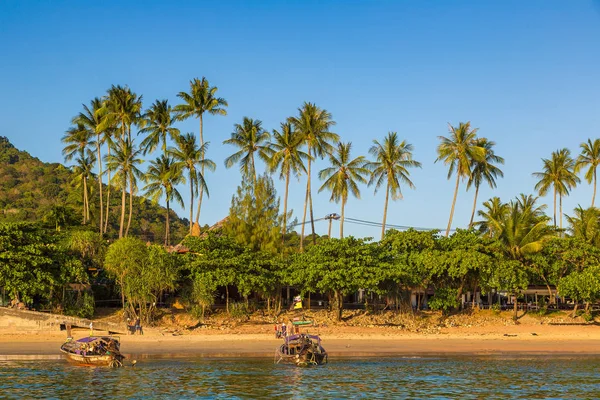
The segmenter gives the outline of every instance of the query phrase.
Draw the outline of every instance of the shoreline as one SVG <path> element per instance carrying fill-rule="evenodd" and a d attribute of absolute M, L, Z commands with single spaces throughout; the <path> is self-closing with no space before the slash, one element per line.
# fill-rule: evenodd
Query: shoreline
<path fill-rule="evenodd" d="M 521 329 L 503 329 L 512 333 L 484 332 L 459 330 L 437 334 L 392 333 L 379 330 L 365 333 L 341 332 L 322 332 L 323 345 L 331 357 L 344 358 L 358 357 L 453 356 L 600 356 L 600 326 L 585 327 L 555 327 L 551 330 L 538 328 L 539 333 L 528 332 L 533 328 L 529 326 L 526 333 Z M 157 330 L 148 330 L 145 336 L 120 335 L 123 354 L 131 358 L 178 358 L 185 357 L 230 358 L 240 357 L 253 358 L 273 357 L 277 346 L 281 345 L 281 339 L 275 339 L 272 334 L 260 333 L 255 334 L 241 333 L 199 333 L 178 335 L 166 334 Z M 0 361 L 46 357 L 60 356 L 60 346 L 65 340 L 65 332 L 30 333 L 0 330 Z M 76 339 L 89 335 L 89 331 L 83 330 L 72 333 Z M 94 332 L 99 336 L 106 332 Z"/>

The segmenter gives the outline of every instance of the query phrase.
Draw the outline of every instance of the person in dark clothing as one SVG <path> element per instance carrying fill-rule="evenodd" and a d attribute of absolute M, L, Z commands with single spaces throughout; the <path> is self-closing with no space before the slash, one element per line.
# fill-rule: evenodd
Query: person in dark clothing
<path fill-rule="evenodd" d="M 140 318 L 138 316 L 135 321 L 135 332 L 139 332 L 139 334 L 143 335 L 143 330 L 140 322 Z"/>

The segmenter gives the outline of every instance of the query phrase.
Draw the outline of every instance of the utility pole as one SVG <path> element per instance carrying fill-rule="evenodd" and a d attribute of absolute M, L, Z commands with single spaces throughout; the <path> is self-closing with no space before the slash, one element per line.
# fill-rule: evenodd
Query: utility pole
<path fill-rule="evenodd" d="M 339 220 L 340 218 L 340 216 L 339 215 L 335 213 L 332 213 L 325 216 L 324 219 L 328 219 L 329 221 L 328 234 L 328 238 L 331 238 L 331 234 L 332 220 Z"/>

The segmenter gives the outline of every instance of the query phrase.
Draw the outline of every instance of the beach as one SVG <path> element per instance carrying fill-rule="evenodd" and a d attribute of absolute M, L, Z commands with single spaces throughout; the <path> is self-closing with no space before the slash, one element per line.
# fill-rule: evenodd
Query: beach
<path fill-rule="evenodd" d="M 523 323 L 518 325 L 443 328 L 433 334 L 414 333 L 388 327 L 334 327 L 320 328 L 310 332 L 321 334 L 324 346 L 332 357 L 383 356 L 458 355 L 463 354 L 486 355 L 526 354 L 537 355 L 600 355 L 600 326 L 594 324 L 584 325 L 546 325 Z M 272 357 L 281 340 L 274 337 L 272 324 L 259 326 L 243 326 L 222 330 L 202 329 L 187 333 L 174 333 L 159 329 L 146 328 L 143 335 L 121 335 L 121 348 L 124 353 L 138 357 L 149 356 L 262 357 Z M 65 332 L 55 331 L 21 331 L 17 329 L 2 329 L 0 333 L 0 358 L 9 359 L 19 356 L 52 355 L 59 354 L 59 348 L 65 339 Z M 75 339 L 89 335 L 89 330 L 82 329 L 72 332 Z M 106 334 L 97 330 L 96 334 Z"/>

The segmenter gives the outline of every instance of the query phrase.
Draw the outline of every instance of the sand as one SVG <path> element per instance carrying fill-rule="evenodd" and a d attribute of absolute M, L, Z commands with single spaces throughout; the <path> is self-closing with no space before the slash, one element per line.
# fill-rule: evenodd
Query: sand
<path fill-rule="evenodd" d="M 387 327 L 332 327 L 318 329 L 324 346 L 332 357 L 389 356 L 488 355 L 600 355 L 600 325 L 553 326 L 549 325 L 520 324 L 511 326 L 460 327 L 440 329 L 436 334 L 408 333 L 404 331 Z M 253 328 L 229 330 L 225 334 L 217 330 L 200 329 L 187 333 L 171 333 L 156 329 L 145 329 L 145 335 L 121 335 L 122 351 L 127 355 L 134 358 L 155 357 L 179 357 L 192 356 L 215 357 L 272 357 L 281 340 L 275 339 L 270 326 L 261 326 L 256 333 L 249 333 Z M 59 348 L 65 339 L 65 332 L 23 332 L 16 330 L 5 329 L 0 331 L 0 360 L 59 355 Z M 72 332 L 75 339 L 89 335 L 89 330 L 80 330 Z"/>

